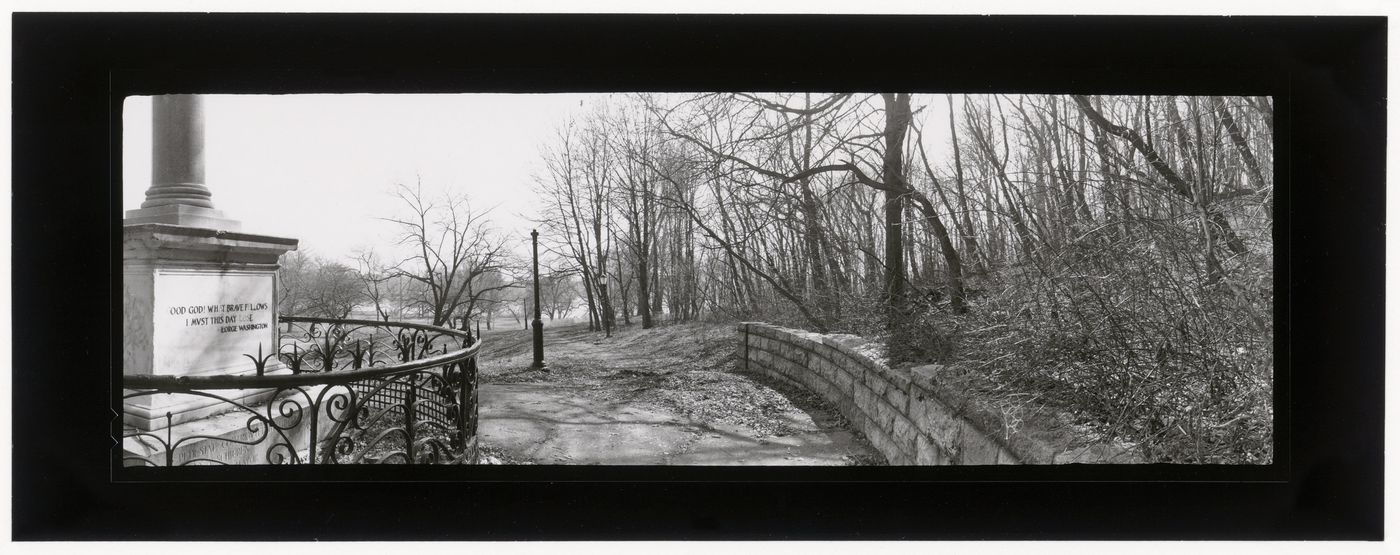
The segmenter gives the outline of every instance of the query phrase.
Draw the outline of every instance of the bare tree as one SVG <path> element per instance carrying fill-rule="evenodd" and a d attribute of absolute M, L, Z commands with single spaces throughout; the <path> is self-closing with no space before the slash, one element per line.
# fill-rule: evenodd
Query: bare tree
<path fill-rule="evenodd" d="M 391 272 L 392 268 L 382 262 L 380 257 L 373 249 L 363 248 L 353 253 L 356 264 L 356 274 L 360 281 L 363 298 L 374 307 L 377 318 L 387 322 L 391 317 L 391 307 L 394 301 L 393 286 L 396 281 Z"/>
<path fill-rule="evenodd" d="M 282 314 L 334 318 L 346 318 L 360 300 L 357 273 L 344 264 L 327 260 L 308 250 L 292 251 L 282 258 L 279 274 L 279 309 Z"/>
<path fill-rule="evenodd" d="M 420 180 L 416 187 L 399 186 L 394 194 L 408 210 L 406 216 L 384 219 L 400 226 L 399 242 L 410 254 L 391 269 L 389 275 L 408 279 L 421 284 L 423 297 L 421 301 L 434 325 L 447 324 L 460 310 L 473 308 L 476 302 L 491 291 L 513 286 L 510 282 L 486 284 L 482 278 L 489 273 L 502 271 L 506 260 L 505 241 L 490 230 L 487 212 L 476 212 L 469 207 L 466 198 L 447 194 L 437 199 L 430 199 L 423 194 Z"/>
<path fill-rule="evenodd" d="M 573 274 L 564 272 L 553 272 L 541 278 L 541 310 L 551 321 L 557 318 L 563 317 L 573 310 L 579 297 Z"/>
<path fill-rule="evenodd" d="M 281 258 L 277 276 L 279 313 L 287 315 L 300 315 L 304 311 L 305 303 L 304 293 L 313 264 L 309 250 L 304 248 L 299 250 L 288 252 Z"/>
<path fill-rule="evenodd" d="M 541 224 L 545 231 L 542 238 L 546 251 L 571 261 L 573 270 L 578 272 L 583 286 L 590 330 L 610 332 L 612 319 L 603 315 L 612 310 L 606 290 L 606 245 L 602 240 L 602 231 L 606 225 L 604 184 L 609 168 L 596 167 L 607 159 L 599 150 L 607 143 L 589 136 L 597 129 L 596 125 L 581 129 L 571 121 L 558 129 L 555 144 L 545 146 L 543 154 L 547 174 L 535 177 L 536 187 L 546 204 Z"/>
<path fill-rule="evenodd" d="M 306 288 L 306 296 L 305 315 L 341 319 L 347 318 L 354 309 L 361 297 L 360 290 L 360 283 L 353 269 L 339 262 L 325 262 L 316 267 Z"/>
<path fill-rule="evenodd" d="M 617 139 L 613 147 L 621 152 L 619 184 L 621 212 L 627 228 L 621 235 L 635 273 L 637 288 L 637 309 L 642 321 L 642 329 L 653 327 L 653 318 L 651 297 L 656 240 L 660 203 L 658 199 L 659 179 L 654 175 L 646 161 L 652 157 L 658 139 L 649 121 L 635 121 L 622 114 L 612 134 Z M 621 291 L 624 304 L 623 314 L 627 316 L 626 291 Z M 618 279 L 623 279 L 620 269 Z M 616 262 L 621 265 L 621 258 Z"/>
<path fill-rule="evenodd" d="M 773 193 L 795 199 L 809 224 L 805 227 L 807 254 L 814 261 L 826 260 L 817 206 L 811 193 L 810 180 L 817 175 L 835 173 L 846 177 L 846 183 L 865 185 L 884 194 L 884 255 L 881 259 L 884 289 L 882 299 L 892 326 L 898 317 L 907 286 L 904 213 L 906 199 L 912 199 L 928 220 L 939 218 L 930 200 L 910 185 L 905 171 L 904 150 L 912 115 L 909 93 L 881 93 L 883 126 L 862 130 L 871 118 L 866 103 L 846 94 L 830 95 L 814 104 L 805 95 L 803 107 L 790 106 L 786 98 L 772 99 L 741 93 L 729 95 L 704 95 L 684 103 L 703 105 L 689 121 L 670 123 L 678 108 L 651 106 L 669 135 L 696 147 L 719 163 L 733 166 L 732 171 L 766 180 Z M 836 314 L 830 307 L 817 311 L 810 310 L 790 286 L 774 287 L 818 327 L 827 327 Z M 829 268 L 815 268 L 809 261 L 804 268 L 795 268 L 801 276 L 814 275 L 819 290 L 828 288 L 826 277 Z M 820 128 L 829 142 L 818 155 L 809 132 L 814 127 Z M 770 155 L 784 144 L 801 155 L 790 156 L 786 163 Z M 962 298 L 961 278 L 955 278 L 950 285 L 960 310 Z M 751 123 L 770 115 L 776 120 L 764 127 Z M 849 126 L 845 134 L 835 134 L 830 130 L 841 125 Z M 758 271 L 752 260 L 741 264 L 752 271 Z M 956 249 L 948 245 L 944 253 L 956 257 Z M 784 272 L 762 271 L 774 278 Z M 735 130 L 736 121 L 750 122 Z M 879 158 L 878 165 L 868 160 L 866 156 Z M 783 187 L 797 183 L 796 192 Z M 730 256 L 743 256 L 738 250 L 731 250 Z M 747 116 L 755 108 L 760 114 Z"/>

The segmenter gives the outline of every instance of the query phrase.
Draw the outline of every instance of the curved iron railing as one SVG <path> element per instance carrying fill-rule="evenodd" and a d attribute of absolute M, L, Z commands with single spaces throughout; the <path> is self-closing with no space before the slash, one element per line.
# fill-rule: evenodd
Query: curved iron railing
<path fill-rule="evenodd" d="M 210 431 L 207 426 L 178 425 L 167 411 L 163 429 L 149 431 L 127 426 L 123 434 L 126 466 L 170 466 L 200 464 L 342 464 L 352 463 L 454 464 L 475 463 L 477 422 L 477 357 L 481 344 L 468 330 L 409 323 L 280 316 L 278 326 L 285 326 L 276 352 L 245 355 L 254 362 L 255 373 L 246 375 L 173 376 L 123 376 L 124 400 L 161 395 L 210 399 L 225 428 Z"/>

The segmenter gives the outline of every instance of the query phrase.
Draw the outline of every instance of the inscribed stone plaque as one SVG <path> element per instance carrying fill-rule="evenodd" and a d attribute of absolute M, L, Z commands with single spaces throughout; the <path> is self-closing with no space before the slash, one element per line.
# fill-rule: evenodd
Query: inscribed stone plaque
<path fill-rule="evenodd" d="M 274 294 L 275 274 L 271 272 L 204 271 L 195 270 L 160 270 L 155 275 L 154 332 L 154 375 L 188 375 L 252 371 L 253 363 L 246 355 L 257 355 L 260 345 L 264 356 L 275 352 L 277 330 L 274 322 L 275 300 Z"/>

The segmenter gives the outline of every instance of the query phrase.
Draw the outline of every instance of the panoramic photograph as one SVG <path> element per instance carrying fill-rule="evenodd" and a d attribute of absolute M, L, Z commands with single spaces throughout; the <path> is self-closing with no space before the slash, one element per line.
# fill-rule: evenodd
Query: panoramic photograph
<path fill-rule="evenodd" d="M 1135 464 L 1264 465 L 1274 461 L 1274 100 L 1237 96 L 768 92 L 619 93 L 186 95 L 128 96 L 122 109 L 122 340 L 119 464 L 129 467 L 304 464 L 838 466 Z"/>

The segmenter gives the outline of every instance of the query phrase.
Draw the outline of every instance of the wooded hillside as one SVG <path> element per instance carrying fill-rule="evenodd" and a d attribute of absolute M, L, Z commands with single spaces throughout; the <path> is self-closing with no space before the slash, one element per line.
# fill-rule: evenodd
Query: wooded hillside
<path fill-rule="evenodd" d="M 1272 258 L 1273 139 L 1271 99 L 1250 97 L 741 93 L 611 95 L 590 106 L 586 116 L 567 121 L 542 150 L 547 170 L 538 176 L 542 249 L 553 255 L 552 268 L 577 275 L 590 326 L 604 333 L 635 319 L 643 326 L 702 318 L 762 320 L 823 332 L 845 332 L 885 338 L 892 363 L 941 361 L 986 378 L 988 386 L 1026 391 L 1036 402 L 1070 410 L 1103 434 L 1139 447 L 1148 460 L 1187 462 L 1268 462 L 1272 452 Z"/>

